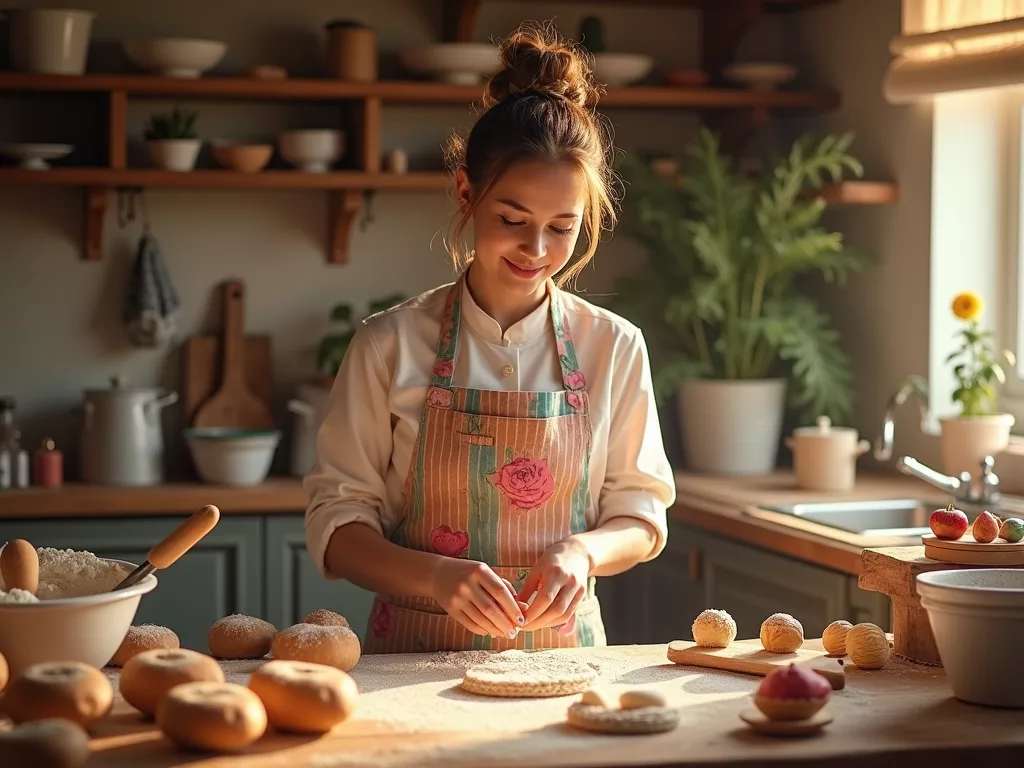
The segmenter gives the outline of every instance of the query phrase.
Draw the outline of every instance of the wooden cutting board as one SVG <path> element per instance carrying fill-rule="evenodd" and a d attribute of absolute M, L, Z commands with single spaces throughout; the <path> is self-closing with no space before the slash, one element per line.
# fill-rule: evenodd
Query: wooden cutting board
<path fill-rule="evenodd" d="M 938 539 L 932 534 L 926 534 L 922 536 L 925 557 L 942 562 L 964 565 L 975 565 L 999 567 L 1024 565 L 1024 542 L 1012 543 L 999 539 L 989 543 L 981 543 L 976 541 L 969 531 L 961 539 L 954 541 Z"/>
<path fill-rule="evenodd" d="M 192 426 L 198 407 L 211 396 L 218 388 L 222 340 L 215 334 L 189 337 L 182 347 L 183 373 L 183 404 L 186 423 Z M 246 335 L 245 340 L 245 356 L 246 378 L 249 387 L 269 408 L 271 403 L 272 375 L 271 338 L 264 335 Z"/>
<path fill-rule="evenodd" d="M 230 427 L 246 429 L 272 429 L 276 427 L 269 405 L 260 399 L 248 383 L 244 326 L 244 286 L 238 281 L 228 281 L 223 286 L 223 340 L 221 346 L 219 385 L 212 395 L 199 406 L 191 420 L 194 427 Z"/>
<path fill-rule="evenodd" d="M 765 676 L 775 669 L 793 663 L 804 665 L 826 678 L 835 691 L 845 687 L 845 671 L 841 659 L 828 656 L 823 650 L 799 649 L 793 653 L 783 654 L 768 652 L 757 642 L 735 642 L 726 648 L 715 648 L 701 647 L 690 641 L 673 641 L 668 645 L 667 658 L 675 664 L 696 666 L 740 673 Z"/>

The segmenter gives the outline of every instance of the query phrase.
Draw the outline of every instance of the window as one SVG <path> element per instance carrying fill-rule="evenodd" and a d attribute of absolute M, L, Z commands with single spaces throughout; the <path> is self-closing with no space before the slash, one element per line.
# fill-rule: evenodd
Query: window
<path fill-rule="evenodd" d="M 1004 406 L 1016 415 L 1018 431 L 1024 426 L 1024 87 L 1018 87 L 1007 92 L 1004 119 L 1007 150 L 1005 200 L 1006 282 L 1006 304 L 1001 341 L 1016 354 L 1017 365 L 1007 370 L 1008 381 L 1003 391 Z"/>

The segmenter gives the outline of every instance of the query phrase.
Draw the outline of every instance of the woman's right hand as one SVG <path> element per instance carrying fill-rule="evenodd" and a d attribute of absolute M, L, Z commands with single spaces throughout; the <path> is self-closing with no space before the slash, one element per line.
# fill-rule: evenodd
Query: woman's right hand
<path fill-rule="evenodd" d="M 525 620 L 514 593 L 507 584 L 486 563 L 458 558 L 443 557 L 435 574 L 433 588 L 433 598 L 448 614 L 474 634 L 486 636 L 514 637 Z"/>

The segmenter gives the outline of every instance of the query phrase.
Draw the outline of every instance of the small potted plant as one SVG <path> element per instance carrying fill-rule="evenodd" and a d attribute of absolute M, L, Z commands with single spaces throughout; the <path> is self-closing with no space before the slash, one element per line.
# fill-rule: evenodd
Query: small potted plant
<path fill-rule="evenodd" d="M 336 324 L 335 330 L 322 338 L 318 344 L 316 362 L 318 375 L 317 381 L 320 386 L 330 388 L 336 376 L 349 345 L 356 332 L 356 323 L 352 306 L 345 303 L 340 303 L 332 308 L 330 316 L 331 321 Z M 388 309 L 406 299 L 404 295 L 396 293 L 369 302 L 366 317 Z"/>
<path fill-rule="evenodd" d="M 171 112 L 152 115 L 146 126 L 144 134 L 148 153 L 151 161 L 155 167 L 166 170 L 184 172 L 191 171 L 195 166 L 201 144 L 195 129 L 196 113 L 183 111 L 176 106 Z"/>
<path fill-rule="evenodd" d="M 957 384 L 951 399 L 960 406 L 960 415 L 940 419 L 941 429 L 941 454 L 945 471 L 955 477 L 965 470 L 975 477 L 985 456 L 995 456 L 1008 446 L 1011 427 L 1015 420 L 1012 414 L 998 411 L 998 387 L 1005 382 L 1005 373 L 998 359 L 1003 358 L 1011 365 L 1015 364 L 1015 355 L 1007 349 L 997 354 L 993 349 L 995 332 L 981 327 L 980 318 L 983 308 L 982 300 L 973 292 L 962 292 L 955 297 L 951 306 L 952 312 L 964 324 L 959 333 L 959 346 L 946 358 L 946 362 L 953 365 L 952 372 Z"/>

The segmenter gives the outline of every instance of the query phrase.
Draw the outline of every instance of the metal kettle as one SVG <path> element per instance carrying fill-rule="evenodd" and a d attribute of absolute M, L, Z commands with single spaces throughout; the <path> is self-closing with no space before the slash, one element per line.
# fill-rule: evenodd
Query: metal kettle
<path fill-rule="evenodd" d="M 177 402 L 178 394 L 161 388 L 139 387 L 125 387 L 122 377 L 113 377 L 109 389 L 85 390 L 81 439 L 81 473 L 83 481 L 90 484 L 122 486 L 144 486 L 160 484 L 164 479 L 164 449 L 161 421 L 162 408 Z"/>

